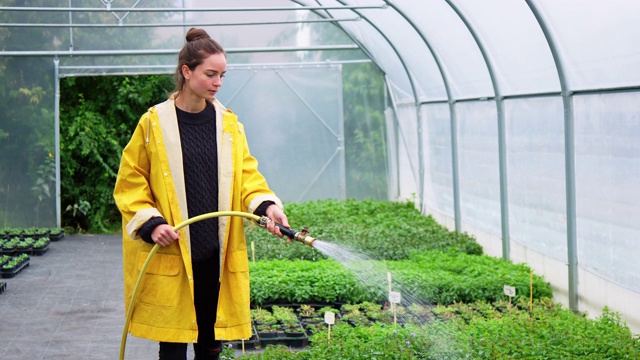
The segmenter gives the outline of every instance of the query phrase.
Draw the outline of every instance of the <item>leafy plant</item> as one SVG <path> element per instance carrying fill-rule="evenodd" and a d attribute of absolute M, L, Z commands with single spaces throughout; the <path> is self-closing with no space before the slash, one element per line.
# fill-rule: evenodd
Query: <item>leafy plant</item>
<path fill-rule="evenodd" d="M 315 262 L 300 260 L 275 260 L 271 261 L 260 261 L 250 264 L 251 285 L 251 297 L 253 305 L 260 306 L 267 303 L 275 303 L 279 301 L 284 301 L 290 303 L 313 303 L 320 302 L 331 303 L 339 301 L 360 301 L 367 300 L 369 296 L 367 291 L 348 270 L 340 266 L 334 260 L 323 260 Z"/>
<path fill-rule="evenodd" d="M 350 199 L 343 201 L 327 199 L 302 203 L 285 203 L 285 211 L 292 227 L 308 225 L 312 237 L 348 247 L 373 259 L 400 260 L 409 258 L 412 252 L 427 250 L 445 250 L 453 248 L 468 254 L 478 255 L 482 254 L 482 247 L 469 235 L 452 232 L 436 222 L 432 217 L 422 215 L 415 207 L 414 203 L 370 200 L 360 200 Z M 246 230 L 248 243 L 253 242 L 256 252 L 256 259 L 293 259 L 316 260 L 327 257 L 313 248 L 302 246 L 298 243 L 288 243 L 273 237 L 263 230 L 253 225 L 249 225 Z"/>
<path fill-rule="evenodd" d="M 595 359 L 635 359 L 640 357 L 640 340 L 637 335 L 633 335 L 627 326 L 621 322 L 620 315 L 605 307 L 600 317 L 591 320 L 584 314 L 580 314 L 552 302 L 548 299 L 536 300 L 533 307 L 533 311 L 529 311 L 527 302 L 522 299 L 517 306 L 513 306 L 506 312 L 494 311 L 489 315 L 475 310 L 473 306 L 468 306 L 464 316 L 457 315 L 453 317 L 457 330 L 453 333 L 455 338 L 468 343 L 474 359 L 514 358 L 547 359 L 580 359 L 584 358 Z M 433 325 L 441 330 L 445 323 L 437 323 Z"/>
<path fill-rule="evenodd" d="M 127 144 L 139 118 L 150 106 L 166 99 L 168 93 L 173 87 L 171 77 L 167 75 L 160 76 L 125 76 L 65 78 L 61 80 L 61 108 L 60 112 L 61 132 L 61 169 L 62 207 L 76 209 L 76 204 L 81 205 L 79 199 L 91 204 L 91 208 L 86 208 L 86 216 L 79 217 L 70 212 L 63 213 L 63 226 L 83 232 L 100 233 L 111 233 L 120 229 L 121 217 L 115 206 L 112 194 L 123 148 Z"/>
<path fill-rule="evenodd" d="M 506 298 L 502 290 L 505 284 L 516 287 L 516 298 L 524 297 L 528 299 L 530 295 L 530 268 L 524 264 L 516 264 L 488 256 L 474 256 L 457 252 L 452 249 L 445 252 L 437 251 L 427 251 L 414 253 L 411 258 L 405 261 L 385 261 L 386 265 L 402 287 L 404 291 L 423 301 L 430 303 L 451 304 L 456 302 L 471 303 L 477 300 L 492 301 Z M 539 298 L 552 297 L 551 285 L 538 275 L 533 275 L 533 298 Z"/>

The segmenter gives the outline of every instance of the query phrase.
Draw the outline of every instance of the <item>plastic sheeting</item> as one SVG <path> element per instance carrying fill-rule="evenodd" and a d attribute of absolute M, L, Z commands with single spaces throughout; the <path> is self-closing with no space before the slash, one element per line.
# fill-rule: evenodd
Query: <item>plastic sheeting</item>
<path fill-rule="evenodd" d="M 640 53 L 636 44 L 640 34 L 640 2 L 628 0 L 487 0 L 435 0 L 217 1 L 127 1 L 72 0 L 55 4 L 66 11 L 7 11 L 8 1 L 0 10 L 0 37 L 9 32 L 21 32 L 2 44 L 0 61 L 12 71 L 30 72 L 17 66 L 20 60 L 32 67 L 36 58 L 38 81 L 30 84 L 30 89 L 43 81 L 52 90 L 53 59 L 58 57 L 62 76 L 170 72 L 187 27 L 202 26 L 227 47 L 230 64 L 274 67 L 282 64 L 345 63 L 371 59 L 385 75 L 388 105 L 380 111 L 387 124 L 385 171 L 390 199 L 413 199 L 423 211 L 454 219 L 459 229 L 475 229 L 572 265 L 572 249 L 577 247 L 577 266 L 640 294 L 640 264 L 635 260 L 634 247 L 640 232 L 638 180 L 640 119 Z M 18 148 L 15 137 L 34 132 L 33 127 L 13 127 L 7 136 L 7 117 L 25 116 L 42 119 L 47 140 L 52 146 L 54 130 L 54 95 L 47 91 L 36 110 L 33 106 L 17 111 L 5 105 L 2 113 L 2 156 L 17 157 L 19 150 L 28 153 L 22 162 L 10 165 L 22 176 L 12 177 L 2 168 L 1 185 L 5 211 L 32 211 L 17 208 L 12 197 L 31 198 L 30 209 L 39 202 L 43 207 L 37 216 L 51 216 L 51 197 L 39 198 L 31 183 L 37 169 L 47 163 L 48 152 L 38 148 L 34 139 L 30 146 Z M 301 152 L 295 156 L 313 159 L 314 170 L 306 169 L 305 174 L 319 174 L 317 165 L 325 161 L 339 173 L 341 165 L 325 159 L 341 145 L 339 125 L 314 120 L 340 117 L 312 114 L 299 100 L 312 98 L 313 81 L 294 80 L 300 73 L 294 70 L 277 75 L 268 71 L 260 73 L 273 79 L 261 83 L 249 94 L 260 94 L 277 82 L 275 97 L 298 102 L 294 111 L 307 113 L 305 126 L 326 145 L 326 153 Z M 291 187 L 298 193 L 306 191 L 310 198 L 344 196 L 339 185 L 319 185 L 306 189 Z M 332 72 L 324 79 L 333 104 L 339 103 L 340 77 Z M 296 100 L 287 89 L 285 78 L 295 82 L 296 91 L 303 96 Z M 38 1 L 20 1 L 20 6 L 42 6 Z M 139 11 L 150 7 L 165 7 L 162 11 Z M 281 170 L 268 168 L 264 170 L 274 176 Z M 336 109 L 319 102 L 320 109 Z M 79 7 L 100 10 L 80 12 Z M 253 118 L 252 109 L 247 109 L 247 118 Z M 364 101 L 357 106 L 372 106 Z"/>

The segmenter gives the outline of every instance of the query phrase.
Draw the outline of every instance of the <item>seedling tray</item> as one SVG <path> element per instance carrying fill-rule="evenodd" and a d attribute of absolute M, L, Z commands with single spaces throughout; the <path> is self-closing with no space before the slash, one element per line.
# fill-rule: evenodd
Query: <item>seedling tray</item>
<path fill-rule="evenodd" d="M 12 278 L 16 276 L 22 270 L 29 265 L 29 259 L 27 259 L 17 266 L 11 269 L 7 269 L 7 270 L 4 269 L 0 270 L 1 276 L 2 274 L 2 278 Z"/>

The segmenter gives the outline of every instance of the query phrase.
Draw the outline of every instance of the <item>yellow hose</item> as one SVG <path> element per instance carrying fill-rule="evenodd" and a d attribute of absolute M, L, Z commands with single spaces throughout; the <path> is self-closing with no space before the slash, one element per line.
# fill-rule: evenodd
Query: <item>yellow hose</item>
<path fill-rule="evenodd" d="M 120 360 L 124 360 L 124 356 L 127 336 L 136 297 L 142 280 L 148 265 L 155 254 L 160 247 L 158 244 L 155 244 L 146 259 L 141 269 L 140 274 L 135 285 L 129 305 L 122 337 L 120 351 Z M 254 220 L 255 221 L 259 221 L 260 217 L 254 214 L 236 211 L 220 211 L 218 212 L 213 212 L 197 216 L 187 220 L 177 225 L 173 229 L 176 231 L 190 224 L 203 220 L 223 216 L 238 216 Z"/>

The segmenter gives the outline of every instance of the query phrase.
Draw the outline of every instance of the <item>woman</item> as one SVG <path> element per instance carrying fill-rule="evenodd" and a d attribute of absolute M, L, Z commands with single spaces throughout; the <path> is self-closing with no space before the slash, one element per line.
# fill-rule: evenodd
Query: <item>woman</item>
<path fill-rule="evenodd" d="M 159 358 L 163 360 L 186 359 L 187 343 L 193 343 L 196 360 L 218 359 L 222 340 L 244 339 L 251 337 L 248 260 L 242 217 L 220 217 L 197 222 L 177 232 L 172 227 L 195 216 L 211 212 L 227 210 L 249 212 L 269 217 L 268 231 L 282 238 L 275 221 L 289 227 L 281 202 L 269 188 L 248 148 L 243 126 L 232 112 L 224 108 L 215 98 L 226 71 L 226 55 L 222 47 L 203 30 L 191 28 L 186 35 L 187 42 L 180 52 L 176 72 L 176 92 L 166 101 L 151 108 L 141 118 L 129 143 L 123 152 L 114 192 L 115 201 L 123 217 L 123 250 L 125 301 L 127 307 L 141 267 L 154 244 L 161 246 L 147 268 L 128 330 L 132 335 L 160 342 Z"/>

